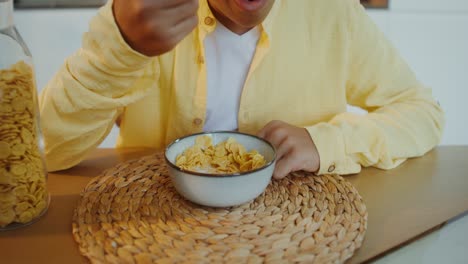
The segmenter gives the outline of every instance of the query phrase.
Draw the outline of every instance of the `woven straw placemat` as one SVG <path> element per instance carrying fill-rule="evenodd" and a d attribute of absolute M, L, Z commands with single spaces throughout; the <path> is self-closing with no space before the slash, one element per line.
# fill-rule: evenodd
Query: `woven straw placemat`
<path fill-rule="evenodd" d="M 367 211 L 360 196 L 352 185 L 339 176 L 313 176 L 306 173 L 295 173 L 282 180 L 272 181 L 264 193 L 252 202 L 237 207 L 225 208 L 210 208 L 191 203 L 180 196 L 172 185 L 162 153 L 156 154 L 117 165 L 92 180 L 81 194 L 81 198 L 75 211 L 73 223 L 73 235 L 79 246 L 81 253 L 94 263 L 296 263 L 341 263 L 351 257 L 356 249 L 361 246 L 367 225 Z"/>

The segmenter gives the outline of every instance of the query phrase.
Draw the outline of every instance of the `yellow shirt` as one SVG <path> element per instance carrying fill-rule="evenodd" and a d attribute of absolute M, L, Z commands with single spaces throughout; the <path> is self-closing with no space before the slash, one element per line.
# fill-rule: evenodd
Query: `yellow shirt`
<path fill-rule="evenodd" d="M 320 174 L 331 172 L 341 174 L 358 173 L 363 165 L 386 169 L 394 168 L 408 158 L 422 155 L 439 143 L 444 123 L 443 112 L 431 96 L 431 90 L 421 85 L 407 65 L 366 14 L 359 1 L 341 0 L 302 0 L 286 1 L 276 0 L 272 10 L 261 26 L 262 31 L 241 97 L 238 121 L 240 132 L 255 133 L 271 120 L 281 120 L 307 129 L 316 145 L 320 156 Z M 160 149 L 176 138 L 202 130 L 206 109 L 206 71 L 203 42 L 205 36 L 215 28 L 216 22 L 206 0 L 201 0 L 199 10 L 199 26 L 173 50 L 159 57 L 147 57 L 131 49 L 124 41 L 114 20 L 111 1 L 99 11 L 90 24 L 90 29 L 83 37 L 82 48 L 69 58 L 40 95 L 41 124 L 45 141 L 45 152 L 48 169 L 52 171 L 71 167 L 79 162 L 107 136 L 117 118 L 121 117 L 120 134 L 116 147 L 151 147 Z M 367 110 L 370 114 L 360 115 L 346 112 L 347 103 Z"/>

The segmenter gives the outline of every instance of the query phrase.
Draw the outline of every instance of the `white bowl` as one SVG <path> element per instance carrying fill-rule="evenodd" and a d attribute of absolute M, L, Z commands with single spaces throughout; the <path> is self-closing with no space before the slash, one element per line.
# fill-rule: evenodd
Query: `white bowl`
<path fill-rule="evenodd" d="M 182 196 L 195 203 L 207 206 L 216 207 L 226 207 L 239 205 L 254 199 L 262 193 L 268 185 L 272 177 L 276 159 L 276 153 L 274 147 L 268 142 L 258 137 L 252 135 L 236 132 L 218 131 L 220 132 L 209 132 L 190 135 L 176 140 L 166 148 L 165 157 L 169 170 L 172 181 L 176 189 Z M 190 147 L 194 145 L 196 136 L 205 135 L 212 137 L 213 146 L 224 141 L 231 137 L 244 146 L 249 151 L 254 149 L 264 156 L 266 163 L 263 167 L 247 172 L 231 174 L 217 174 L 201 173 L 184 170 L 175 165 L 176 157 Z"/>

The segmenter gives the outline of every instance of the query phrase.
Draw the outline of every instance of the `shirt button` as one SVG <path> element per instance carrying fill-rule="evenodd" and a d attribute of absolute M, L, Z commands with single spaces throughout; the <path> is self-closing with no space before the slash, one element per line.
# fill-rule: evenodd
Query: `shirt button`
<path fill-rule="evenodd" d="M 328 172 L 331 173 L 335 170 L 335 165 L 331 165 L 328 169 Z"/>
<path fill-rule="evenodd" d="M 203 120 L 199 118 L 195 118 L 193 121 L 193 124 L 196 126 L 200 126 L 202 124 Z"/>
<path fill-rule="evenodd" d="M 208 18 L 207 16 L 204 20 L 204 23 L 208 26 L 212 26 L 214 24 L 214 20 L 213 18 L 208 16 Z"/>
<path fill-rule="evenodd" d="M 199 55 L 198 58 L 198 63 L 200 64 L 204 64 L 205 61 L 203 56 L 201 55 Z"/>

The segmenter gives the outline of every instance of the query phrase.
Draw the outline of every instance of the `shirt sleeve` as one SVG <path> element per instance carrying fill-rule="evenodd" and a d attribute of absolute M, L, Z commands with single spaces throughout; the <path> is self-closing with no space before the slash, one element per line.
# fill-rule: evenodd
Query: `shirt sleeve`
<path fill-rule="evenodd" d="M 423 155 L 439 143 L 444 125 L 444 113 L 432 96 L 431 90 L 419 83 L 414 74 L 395 49 L 368 16 L 358 1 L 342 1 L 350 3 L 349 30 L 350 37 L 349 48 L 349 75 L 346 87 L 346 94 L 347 100 L 350 105 L 358 106 L 368 111 L 366 115 L 347 113 L 338 114 L 328 122 L 316 124 L 307 128 L 318 150 L 320 157 L 320 167 L 318 174 L 336 173 L 341 174 L 351 174 L 360 172 L 362 166 L 372 166 L 383 169 L 391 169 L 397 166 L 409 158 Z"/>
<path fill-rule="evenodd" d="M 66 60 L 64 64 L 44 89 L 39 97 L 40 119 L 45 146 L 45 157 L 47 165 L 49 171 L 65 169 L 75 165 L 83 159 L 88 152 L 98 146 L 111 130 L 116 119 L 126 106 L 144 97 L 148 90 L 157 84 L 156 80 L 159 75 L 159 67 L 156 61 L 137 52 L 127 45 L 115 23 L 112 8 L 112 0 L 108 2 L 91 21 L 89 31 L 83 35 L 82 48 Z"/>

